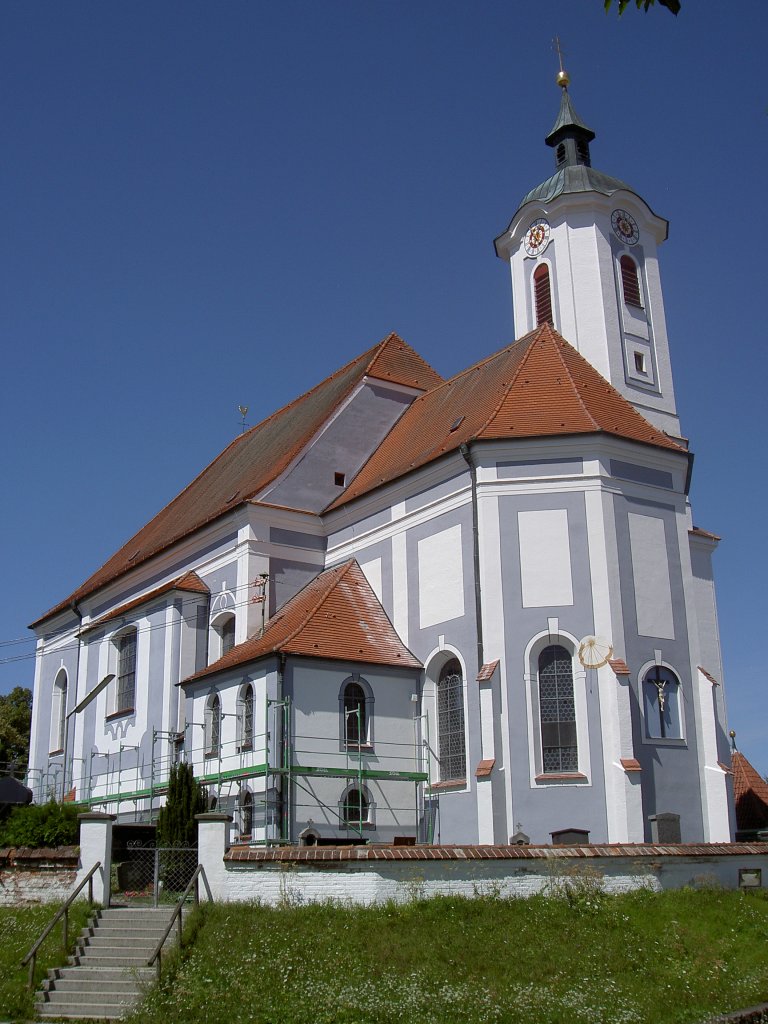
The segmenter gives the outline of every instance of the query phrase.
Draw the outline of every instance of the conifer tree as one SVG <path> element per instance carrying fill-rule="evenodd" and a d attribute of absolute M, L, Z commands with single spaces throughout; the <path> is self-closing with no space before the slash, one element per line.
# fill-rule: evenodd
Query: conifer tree
<path fill-rule="evenodd" d="M 157 828 L 157 846 L 162 847 L 197 847 L 197 824 L 194 816 L 207 810 L 207 797 L 203 788 L 195 779 L 191 765 L 183 762 L 171 768 L 166 804 L 160 811 Z"/>

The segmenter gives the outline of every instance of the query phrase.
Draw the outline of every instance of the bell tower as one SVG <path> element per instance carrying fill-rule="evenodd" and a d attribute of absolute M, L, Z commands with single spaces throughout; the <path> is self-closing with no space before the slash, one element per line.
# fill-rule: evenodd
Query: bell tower
<path fill-rule="evenodd" d="M 628 184 L 594 169 L 589 148 L 596 135 L 577 115 L 568 91 L 569 77 L 562 68 L 556 79 L 562 91 L 559 114 L 544 142 L 554 151 L 555 173 L 524 196 L 507 229 L 495 241 L 496 254 L 511 265 L 515 337 L 521 336 L 547 320 L 652 423 L 675 438 L 681 435 L 676 411 L 657 250 L 668 234 L 668 226 Z"/>

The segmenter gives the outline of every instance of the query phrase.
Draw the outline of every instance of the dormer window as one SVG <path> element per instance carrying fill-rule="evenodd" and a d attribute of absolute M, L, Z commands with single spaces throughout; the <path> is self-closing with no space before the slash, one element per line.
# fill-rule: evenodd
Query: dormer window
<path fill-rule="evenodd" d="M 638 269 L 637 265 L 631 257 L 627 255 L 623 255 L 620 260 L 620 264 L 622 283 L 624 302 L 628 305 L 634 306 L 642 308 Z"/>
<path fill-rule="evenodd" d="M 536 269 L 533 276 L 534 282 L 534 293 L 536 317 L 536 326 L 545 323 L 553 324 L 552 304 L 549 271 L 547 263 L 542 263 Z"/>

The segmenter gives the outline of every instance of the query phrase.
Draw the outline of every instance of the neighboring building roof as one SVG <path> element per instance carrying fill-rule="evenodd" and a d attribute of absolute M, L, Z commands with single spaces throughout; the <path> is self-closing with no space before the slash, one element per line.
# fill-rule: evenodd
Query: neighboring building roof
<path fill-rule="evenodd" d="M 404 341 L 395 334 L 391 334 L 382 341 L 304 394 L 237 438 L 195 479 L 79 588 L 32 624 L 36 626 L 74 602 L 80 601 L 115 578 L 257 494 L 282 473 L 359 383 L 366 377 L 398 384 L 418 390 L 425 390 L 442 382 L 442 378 Z"/>
<path fill-rule="evenodd" d="M 159 597 L 174 591 L 190 592 L 204 594 L 209 594 L 210 590 L 200 577 L 193 570 L 133 600 L 86 624 L 80 632 L 81 635 L 98 628 L 108 622 L 121 617 Z"/>
<path fill-rule="evenodd" d="M 427 392 L 412 403 L 349 486 L 328 508 L 337 507 L 436 459 L 470 441 L 568 435 L 603 432 L 634 441 L 683 453 L 685 449 L 651 424 L 557 332 L 545 323 L 508 347 Z"/>
<path fill-rule="evenodd" d="M 737 830 L 742 833 L 768 828 L 768 785 L 743 754 L 735 750 L 732 755 L 732 764 Z"/>
<path fill-rule="evenodd" d="M 269 620 L 263 633 L 253 637 L 238 645 L 217 661 L 183 682 L 188 682 L 278 653 L 419 669 L 423 665 L 403 644 L 357 562 L 353 559 L 320 574 L 291 599 Z"/>

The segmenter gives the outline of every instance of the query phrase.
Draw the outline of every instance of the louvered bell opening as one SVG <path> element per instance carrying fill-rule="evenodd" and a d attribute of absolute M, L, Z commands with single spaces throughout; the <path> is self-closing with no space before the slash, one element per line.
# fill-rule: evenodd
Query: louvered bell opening
<path fill-rule="evenodd" d="M 621 257 L 620 263 L 624 300 L 626 304 L 638 307 L 642 307 L 637 266 L 631 257 L 625 255 Z"/>
<path fill-rule="evenodd" d="M 546 323 L 553 325 L 553 318 L 549 270 L 547 264 L 541 264 L 534 273 L 534 290 L 536 313 L 536 326 Z"/>

